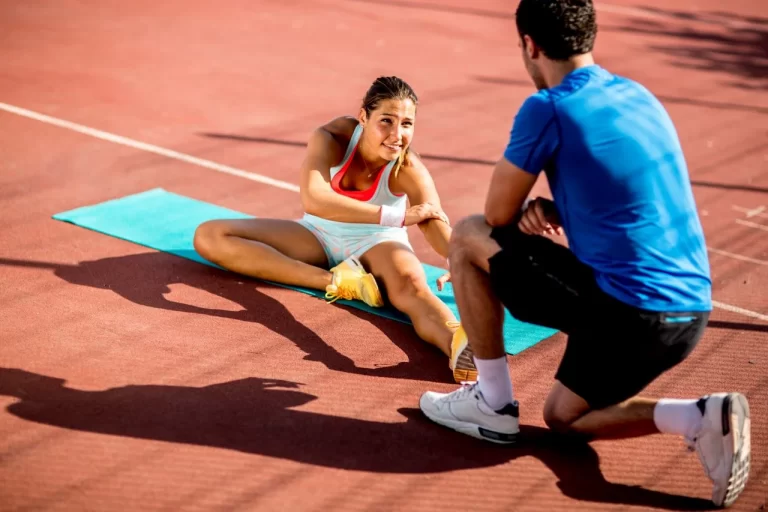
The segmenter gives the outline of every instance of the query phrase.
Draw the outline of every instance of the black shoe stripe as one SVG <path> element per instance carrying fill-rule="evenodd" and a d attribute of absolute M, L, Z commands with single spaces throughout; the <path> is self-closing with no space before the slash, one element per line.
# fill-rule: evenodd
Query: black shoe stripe
<path fill-rule="evenodd" d="M 508 415 L 517 418 L 519 417 L 519 405 L 517 401 L 513 403 L 507 404 L 501 409 L 494 411 L 498 414 L 503 415 Z"/>
<path fill-rule="evenodd" d="M 489 439 L 493 439 L 502 441 L 507 442 L 515 442 L 517 438 L 517 434 L 509 434 L 501 433 L 485 429 L 481 427 L 478 427 L 478 430 L 481 435 Z"/>
<path fill-rule="evenodd" d="M 722 430 L 724 436 L 728 435 L 731 429 L 730 426 L 731 400 L 732 399 L 731 395 L 726 395 L 723 401 L 721 412 Z"/>

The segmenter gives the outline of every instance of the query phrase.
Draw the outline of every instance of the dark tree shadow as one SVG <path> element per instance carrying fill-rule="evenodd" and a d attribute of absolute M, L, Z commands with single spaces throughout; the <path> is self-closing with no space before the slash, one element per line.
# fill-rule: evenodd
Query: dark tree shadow
<path fill-rule="evenodd" d="M 497 446 L 461 435 L 429 422 L 417 409 L 400 409 L 404 421 L 393 423 L 378 422 L 292 410 L 317 398 L 299 390 L 300 384 L 287 381 L 248 378 L 201 387 L 153 385 L 134 385 L 97 391 L 85 391 L 67 387 L 64 380 L 10 368 L 0 368 L 0 394 L 17 398 L 7 409 L 13 415 L 33 422 L 87 432 L 220 448 L 290 460 L 320 466 L 369 472 L 418 474 L 497 466 L 521 457 L 534 457 L 542 461 L 555 475 L 564 494 L 579 500 L 681 510 L 713 509 L 709 501 L 607 482 L 600 471 L 598 455 L 590 445 L 557 438 L 541 427 L 522 427 L 520 443 L 512 446 Z"/>
<path fill-rule="evenodd" d="M 306 148 L 306 142 L 273 138 L 220 133 L 213 133 L 207 132 L 198 134 L 208 138 L 263 144 L 278 145 L 301 148 Z M 457 157 L 445 155 L 439 155 L 418 152 L 418 156 L 426 160 L 447 162 L 459 164 L 468 164 L 491 165 L 496 163 L 483 159 L 470 158 L 466 157 Z"/>
<path fill-rule="evenodd" d="M 0 258 L 0 265 L 49 269 L 58 277 L 72 284 L 110 290 L 138 305 L 172 311 L 204 315 L 259 324 L 292 341 L 298 348 L 307 353 L 306 360 L 318 361 L 331 370 L 370 376 L 440 382 L 453 382 L 445 356 L 435 348 L 420 340 L 411 326 L 372 315 L 353 308 L 343 308 L 351 314 L 366 320 L 381 331 L 406 354 L 408 361 L 396 365 L 376 368 L 360 368 L 349 358 L 328 344 L 313 331 L 295 318 L 283 304 L 260 291 L 260 288 L 272 288 L 269 284 L 204 265 L 164 252 L 146 253 L 87 261 L 74 265 Z M 172 284 L 183 284 L 224 298 L 242 306 L 242 311 L 211 309 L 172 301 L 165 297 Z M 217 334 L 213 332 L 203 336 L 215 338 Z M 344 307 L 333 304 L 328 308 Z"/>
<path fill-rule="evenodd" d="M 768 324 L 753 324 L 741 322 L 732 322 L 726 321 L 710 320 L 707 325 L 708 328 L 721 329 L 725 329 L 741 331 L 764 332 L 768 333 Z"/>
<path fill-rule="evenodd" d="M 205 137 L 249 143 L 276 145 L 282 145 L 294 147 L 306 147 L 303 142 L 272 138 L 218 133 L 203 133 Z M 666 102 L 689 104 L 695 104 L 703 107 L 741 110 L 750 109 L 750 107 L 736 104 L 716 103 L 665 96 L 659 98 Z M 736 190 L 765 193 L 768 189 L 749 185 L 727 184 L 695 180 L 690 183 L 695 187 L 715 188 L 725 190 Z M 496 161 L 484 159 L 453 157 L 446 155 L 419 154 L 426 160 L 431 159 L 437 161 L 490 166 L 494 166 Z M 508 80 L 501 78 L 478 77 L 479 81 L 504 85 L 518 85 L 516 80 Z M 753 109 L 754 112 L 760 112 L 759 109 Z M 764 113 L 768 114 L 768 109 L 764 109 Z"/>
<path fill-rule="evenodd" d="M 726 84 L 740 88 L 758 91 L 768 91 L 768 20 L 754 17 L 747 17 L 721 12 L 687 12 L 662 9 L 646 9 L 645 10 L 671 19 L 696 21 L 690 24 L 666 23 L 658 19 L 634 18 L 619 27 L 619 31 L 674 39 L 674 43 L 667 45 L 657 44 L 649 46 L 651 50 L 663 53 L 676 67 L 724 73 L 730 76 Z"/>

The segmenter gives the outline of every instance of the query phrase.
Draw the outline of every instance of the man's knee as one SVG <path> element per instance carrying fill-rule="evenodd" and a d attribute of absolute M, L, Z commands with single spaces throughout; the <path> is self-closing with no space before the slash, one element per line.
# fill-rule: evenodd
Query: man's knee
<path fill-rule="evenodd" d="M 573 423 L 590 411 L 590 407 L 585 400 L 576 394 L 561 383 L 558 380 L 553 387 L 545 403 L 543 414 L 545 423 L 552 431 L 563 434 L 571 433 Z"/>
<path fill-rule="evenodd" d="M 549 410 L 545 408 L 544 415 L 544 421 L 548 428 L 554 432 L 562 434 L 568 434 L 571 430 L 571 426 L 574 420 L 560 411 L 553 409 Z"/>
<path fill-rule="evenodd" d="M 472 245 L 473 240 L 478 237 L 490 237 L 490 227 L 486 222 L 484 216 L 480 215 L 471 215 L 460 220 L 453 226 L 451 240 L 451 245 L 459 247 L 463 247 Z"/>
<path fill-rule="evenodd" d="M 453 228 L 449 249 L 449 258 L 451 262 L 459 264 L 466 261 L 483 268 L 487 271 L 488 259 L 501 249 L 491 237 L 491 228 L 487 223 L 483 215 L 473 215 L 460 220 Z"/>

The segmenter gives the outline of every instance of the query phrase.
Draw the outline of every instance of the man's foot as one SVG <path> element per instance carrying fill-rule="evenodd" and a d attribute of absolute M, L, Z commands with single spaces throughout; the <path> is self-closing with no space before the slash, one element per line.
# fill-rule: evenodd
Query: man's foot
<path fill-rule="evenodd" d="M 477 382 L 463 384 L 461 388 L 451 393 L 445 394 L 430 392 L 423 394 L 420 400 L 420 407 L 423 413 L 434 422 L 473 437 L 501 444 L 509 444 L 514 443 L 519 432 L 519 407 L 517 401 L 495 411 L 488 406 L 480 393 Z"/>
<path fill-rule="evenodd" d="M 352 300 L 361 300 L 372 307 L 382 307 L 384 304 L 380 291 L 373 275 L 366 272 L 360 262 L 355 258 L 349 258 L 330 270 L 333 275 L 331 284 L 326 287 L 326 298 L 332 303 L 339 299 Z"/>
<path fill-rule="evenodd" d="M 454 333 L 451 345 L 451 354 L 449 366 L 453 372 L 455 381 L 459 383 L 467 381 L 476 381 L 478 377 L 477 369 L 474 362 L 472 349 L 469 345 L 467 336 L 460 324 L 451 322 L 447 327 L 456 329 Z"/>
<path fill-rule="evenodd" d="M 688 441 L 691 448 L 696 450 L 707 475 L 713 482 L 713 491 L 712 500 L 715 505 L 727 507 L 734 503 L 745 487 L 749 474 L 751 454 L 750 425 L 749 406 L 745 396 L 738 393 L 720 393 L 702 397 L 697 404 L 702 413 L 702 427 L 697 435 Z"/>

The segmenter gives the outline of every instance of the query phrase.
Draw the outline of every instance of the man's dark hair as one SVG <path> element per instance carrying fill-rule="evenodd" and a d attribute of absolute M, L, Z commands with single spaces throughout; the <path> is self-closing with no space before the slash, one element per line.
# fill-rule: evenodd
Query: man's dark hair
<path fill-rule="evenodd" d="M 566 60 L 572 56 L 592 52 L 597 32 L 596 16 L 592 0 L 520 0 L 516 15 L 516 22 L 518 31 L 521 37 L 527 35 L 539 46 L 547 57 L 553 60 Z"/>

